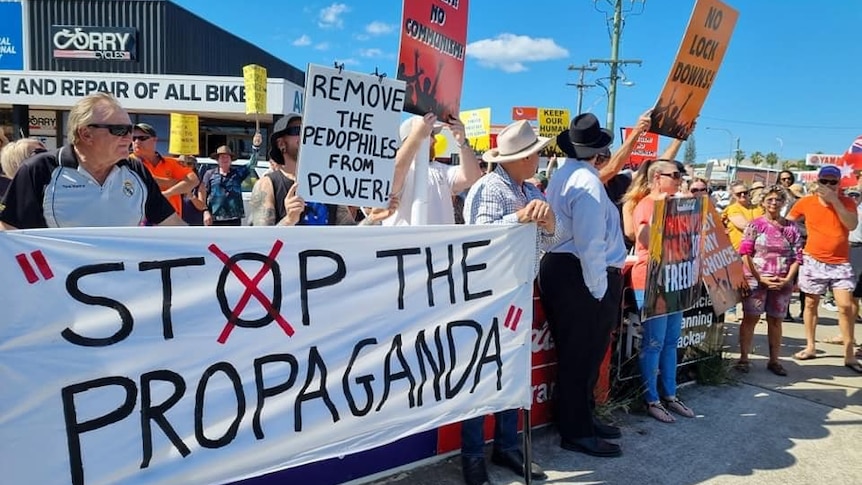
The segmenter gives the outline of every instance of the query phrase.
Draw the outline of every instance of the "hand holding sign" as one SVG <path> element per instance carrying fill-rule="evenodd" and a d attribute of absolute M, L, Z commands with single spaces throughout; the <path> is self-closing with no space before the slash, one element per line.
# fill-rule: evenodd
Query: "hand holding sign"
<path fill-rule="evenodd" d="M 633 131 L 637 133 L 638 136 L 644 133 L 648 132 L 651 122 L 651 116 L 652 108 L 640 116 L 635 126 Z"/>
<path fill-rule="evenodd" d="M 284 201 L 284 207 L 287 219 L 286 224 L 289 225 L 295 225 L 299 220 L 302 213 L 305 208 L 305 201 L 300 196 L 296 195 L 298 183 L 294 183 L 289 189 Z"/>

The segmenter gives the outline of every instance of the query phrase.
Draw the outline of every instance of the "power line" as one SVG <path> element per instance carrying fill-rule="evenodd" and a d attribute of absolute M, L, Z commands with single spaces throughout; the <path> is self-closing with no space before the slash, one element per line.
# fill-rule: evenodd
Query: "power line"
<path fill-rule="evenodd" d="M 725 122 L 730 123 L 745 124 L 750 125 L 788 128 L 811 129 L 836 130 L 860 130 L 859 126 L 850 127 L 848 126 L 828 126 L 806 125 L 761 122 L 742 120 L 735 120 L 704 116 L 700 115 L 698 119 L 705 119 Z"/>

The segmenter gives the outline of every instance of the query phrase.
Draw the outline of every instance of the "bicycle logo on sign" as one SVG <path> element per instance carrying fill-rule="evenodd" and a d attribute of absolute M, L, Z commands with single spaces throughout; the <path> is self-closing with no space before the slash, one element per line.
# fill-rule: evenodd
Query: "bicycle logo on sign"
<path fill-rule="evenodd" d="M 73 28 L 63 28 L 55 32 L 53 36 L 54 52 L 54 57 L 109 59 L 133 59 L 130 51 L 131 43 L 131 33 L 127 31 L 104 31 L 94 28 L 75 27 Z"/>

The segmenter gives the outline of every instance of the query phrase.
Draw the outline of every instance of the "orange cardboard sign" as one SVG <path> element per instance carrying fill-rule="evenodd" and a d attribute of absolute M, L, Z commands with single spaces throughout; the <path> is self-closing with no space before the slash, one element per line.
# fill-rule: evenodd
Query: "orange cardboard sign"
<path fill-rule="evenodd" d="M 512 107 L 512 120 L 515 121 L 521 120 L 536 121 L 538 118 L 538 107 Z"/>
<path fill-rule="evenodd" d="M 404 111 L 420 115 L 431 112 L 435 113 L 440 121 L 448 121 L 459 116 L 464 66 L 466 51 L 468 0 L 404 0 L 401 38 L 397 78 L 406 82 L 406 95 Z"/>
<path fill-rule="evenodd" d="M 721 64 L 738 17 L 737 11 L 718 0 L 697 0 L 685 34 L 663 90 L 651 115 L 652 121 L 649 131 L 655 133 L 683 140 L 687 139 L 700 112 Z"/>

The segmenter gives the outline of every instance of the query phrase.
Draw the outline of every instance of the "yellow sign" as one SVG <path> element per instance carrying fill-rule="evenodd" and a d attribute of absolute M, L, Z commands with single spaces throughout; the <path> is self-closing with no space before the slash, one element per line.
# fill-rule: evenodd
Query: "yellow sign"
<path fill-rule="evenodd" d="M 180 155 L 195 155 L 199 154 L 199 123 L 198 116 L 193 114 L 188 114 L 170 113 L 170 128 L 169 153 Z"/>
<path fill-rule="evenodd" d="M 490 149 L 490 140 L 491 108 L 483 108 L 459 112 L 460 121 L 465 125 L 465 132 L 470 145 L 476 151 L 483 152 Z"/>
<path fill-rule="evenodd" d="M 266 68 L 253 64 L 243 66 L 243 73 L 245 93 L 246 114 L 262 114 L 266 113 L 267 99 L 267 72 Z"/>
<path fill-rule="evenodd" d="M 539 108 L 538 113 L 539 136 L 552 138 L 552 142 L 547 146 L 546 151 L 549 154 L 554 154 L 565 157 L 566 156 L 559 148 L 556 143 L 556 138 L 559 133 L 569 128 L 570 114 L 569 109 L 543 108 Z"/>

